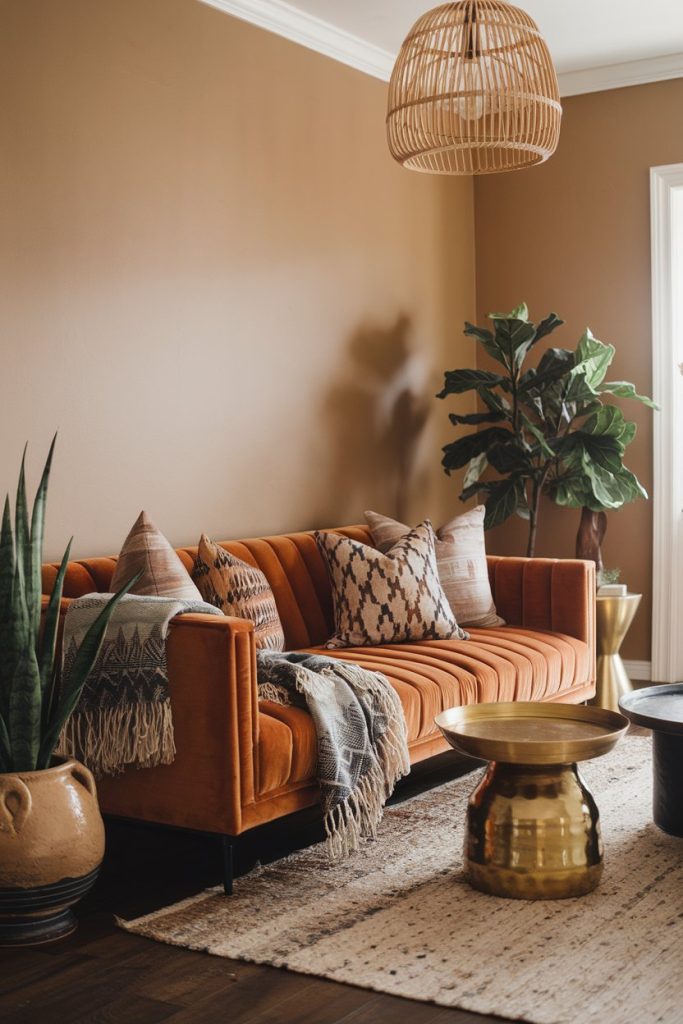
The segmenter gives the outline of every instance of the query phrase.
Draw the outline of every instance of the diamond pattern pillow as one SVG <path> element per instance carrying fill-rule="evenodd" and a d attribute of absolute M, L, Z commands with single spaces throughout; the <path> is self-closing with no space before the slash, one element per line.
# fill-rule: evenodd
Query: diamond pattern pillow
<path fill-rule="evenodd" d="M 110 586 L 111 592 L 116 592 L 138 572 L 142 572 L 141 577 L 130 592 L 135 595 L 161 596 L 191 601 L 200 601 L 201 597 L 188 572 L 169 542 L 143 510 L 128 535 L 119 554 Z"/>
<path fill-rule="evenodd" d="M 438 573 L 449 604 L 459 624 L 464 627 L 489 628 L 505 625 L 505 621 L 497 614 L 488 575 L 483 524 L 486 507 L 481 505 L 455 517 L 437 531 L 435 546 Z M 365 515 L 375 544 L 380 551 L 387 551 L 411 531 L 409 527 L 389 517 L 366 510 Z"/>
<path fill-rule="evenodd" d="M 285 644 L 284 634 L 271 587 L 262 571 L 237 558 L 203 534 L 199 540 L 198 553 L 193 572 L 193 578 L 204 601 L 217 607 L 226 615 L 249 619 L 254 625 L 256 647 L 282 651 Z"/>
<path fill-rule="evenodd" d="M 458 626 L 439 581 L 434 547 L 435 539 L 430 522 L 425 521 L 405 536 L 386 553 L 335 533 L 315 533 L 316 542 L 327 563 L 331 577 L 335 626 L 335 635 L 327 642 L 327 647 L 361 646 L 396 643 L 412 640 L 462 638 L 468 637 Z"/>

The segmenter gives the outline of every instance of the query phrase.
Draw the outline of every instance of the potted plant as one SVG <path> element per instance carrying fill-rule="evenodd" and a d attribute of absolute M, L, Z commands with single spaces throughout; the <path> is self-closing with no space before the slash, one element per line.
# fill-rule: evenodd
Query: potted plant
<path fill-rule="evenodd" d="M 77 926 L 70 907 L 92 887 L 104 852 L 104 831 L 92 775 L 81 763 L 53 755 L 63 725 L 76 705 L 87 676 L 97 656 L 112 610 L 134 581 L 130 582 L 110 600 L 84 639 L 68 677 L 61 678 L 61 659 L 56 654 L 62 590 L 72 542 L 66 548 L 52 593 L 41 616 L 42 595 L 41 574 L 46 497 L 55 442 L 53 438 L 29 520 L 23 457 L 19 476 L 13 529 L 8 496 L 5 502 L 0 533 L 0 945 L 28 944 L 53 940 L 71 932 Z"/>
<path fill-rule="evenodd" d="M 636 424 L 626 421 L 620 409 L 603 398 L 634 398 L 653 409 L 657 406 L 648 398 L 637 394 L 634 385 L 624 381 L 604 381 L 615 352 L 614 346 L 599 341 L 587 328 L 575 349 L 547 348 L 536 367 L 527 365 L 527 357 L 541 339 L 548 336 L 564 322 L 553 312 L 537 325 L 530 321 L 525 303 L 508 314 L 490 314 L 493 330 L 466 323 L 465 334 L 474 337 L 499 367 L 494 370 L 464 369 L 447 371 L 439 398 L 475 391 L 483 408 L 473 413 L 449 415 L 453 425 L 471 425 L 478 429 L 444 446 L 442 463 L 447 474 L 467 465 L 460 499 L 464 501 L 478 493 L 486 494 L 485 528 L 490 529 L 515 514 L 529 520 L 527 556 L 534 556 L 541 497 L 545 494 L 558 505 L 583 509 L 577 542 L 577 557 L 591 557 L 602 568 L 600 545 L 606 526 L 605 510 L 618 508 L 625 503 L 648 495 L 636 477 L 624 464 L 623 457 L 636 432 Z"/>

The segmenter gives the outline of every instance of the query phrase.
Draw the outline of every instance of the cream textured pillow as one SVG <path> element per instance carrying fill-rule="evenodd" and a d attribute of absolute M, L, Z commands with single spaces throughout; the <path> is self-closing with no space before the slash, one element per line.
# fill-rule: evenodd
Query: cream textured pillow
<path fill-rule="evenodd" d="M 435 538 L 430 522 L 426 521 L 405 535 L 386 553 L 335 533 L 315 533 L 316 542 L 328 565 L 331 577 L 335 626 L 335 635 L 327 642 L 327 647 L 361 646 L 397 643 L 403 641 L 431 639 L 467 638 L 467 634 L 460 630 L 439 581 L 434 548 Z"/>
<path fill-rule="evenodd" d="M 128 535 L 120 552 L 110 586 L 112 592 L 116 592 L 138 572 L 143 572 L 141 577 L 130 592 L 136 595 L 145 595 L 169 597 L 189 601 L 201 601 L 201 596 L 184 566 L 169 542 L 143 510 Z"/>
<path fill-rule="evenodd" d="M 201 535 L 193 573 L 193 578 L 204 600 L 218 608 L 225 614 L 251 620 L 254 625 L 256 647 L 279 651 L 284 651 L 284 634 L 271 587 L 262 571 L 237 558 L 203 534 Z"/>
<path fill-rule="evenodd" d="M 488 577 L 483 523 L 485 514 L 485 506 L 481 505 L 452 519 L 437 531 L 435 546 L 438 573 L 449 604 L 459 624 L 464 627 L 487 628 L 505 625 L 505 621 L 497 614 Z M 401 538 L 410 533 L 410 528 L 389 517 L 366 510 L 365 515 L 375 544 L 380 551 L 387 551 Z"/>

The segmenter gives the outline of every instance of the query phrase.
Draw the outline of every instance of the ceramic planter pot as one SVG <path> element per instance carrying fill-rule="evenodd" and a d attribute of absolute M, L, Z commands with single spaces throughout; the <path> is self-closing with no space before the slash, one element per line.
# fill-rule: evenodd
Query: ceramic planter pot
<path fill-rule="evenodd" d="M 0 945 L 17 945 L 47 942 L 63 937 L 76 929 L 76 920 L 70 908 L 93 886 L 104 852 L 104 828 L 98 805 L 93 775 L 78 761 L 56 759 L 54 766 L 43 771 L 0 773 Z"/>

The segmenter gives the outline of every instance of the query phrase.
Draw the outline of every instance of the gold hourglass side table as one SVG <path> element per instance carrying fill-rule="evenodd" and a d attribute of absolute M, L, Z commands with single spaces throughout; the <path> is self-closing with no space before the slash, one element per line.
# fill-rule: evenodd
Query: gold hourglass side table
<path fill-rule="evenodd" d="M 474 888 L 493 895 L 526 900 L 571 898 L 595 889 L 603 870 L 603 849 L 597 804 L 577 770 L 577 763 L 609 752 L 629 727 L 624 716 L 600 708 L 537 702 L 517 702 L 459 706 L 440 713 L 434 721 L 451 746 L 461 753 L 489 761 L 488 770 L 469 798 L 464 855 L 465 877 Z"/>
<path fill-rule="evenodd" d="M 618 712 L 620 697 L 632 691 L 633 688 L 620 655 L 620 648 L 640 604 L 642 595 L 638 594 L 612 595 L 598 595 L 596 599 L 596 638 L 597 642 L 596 695 L 590 702 L 592 705 Z"/>

